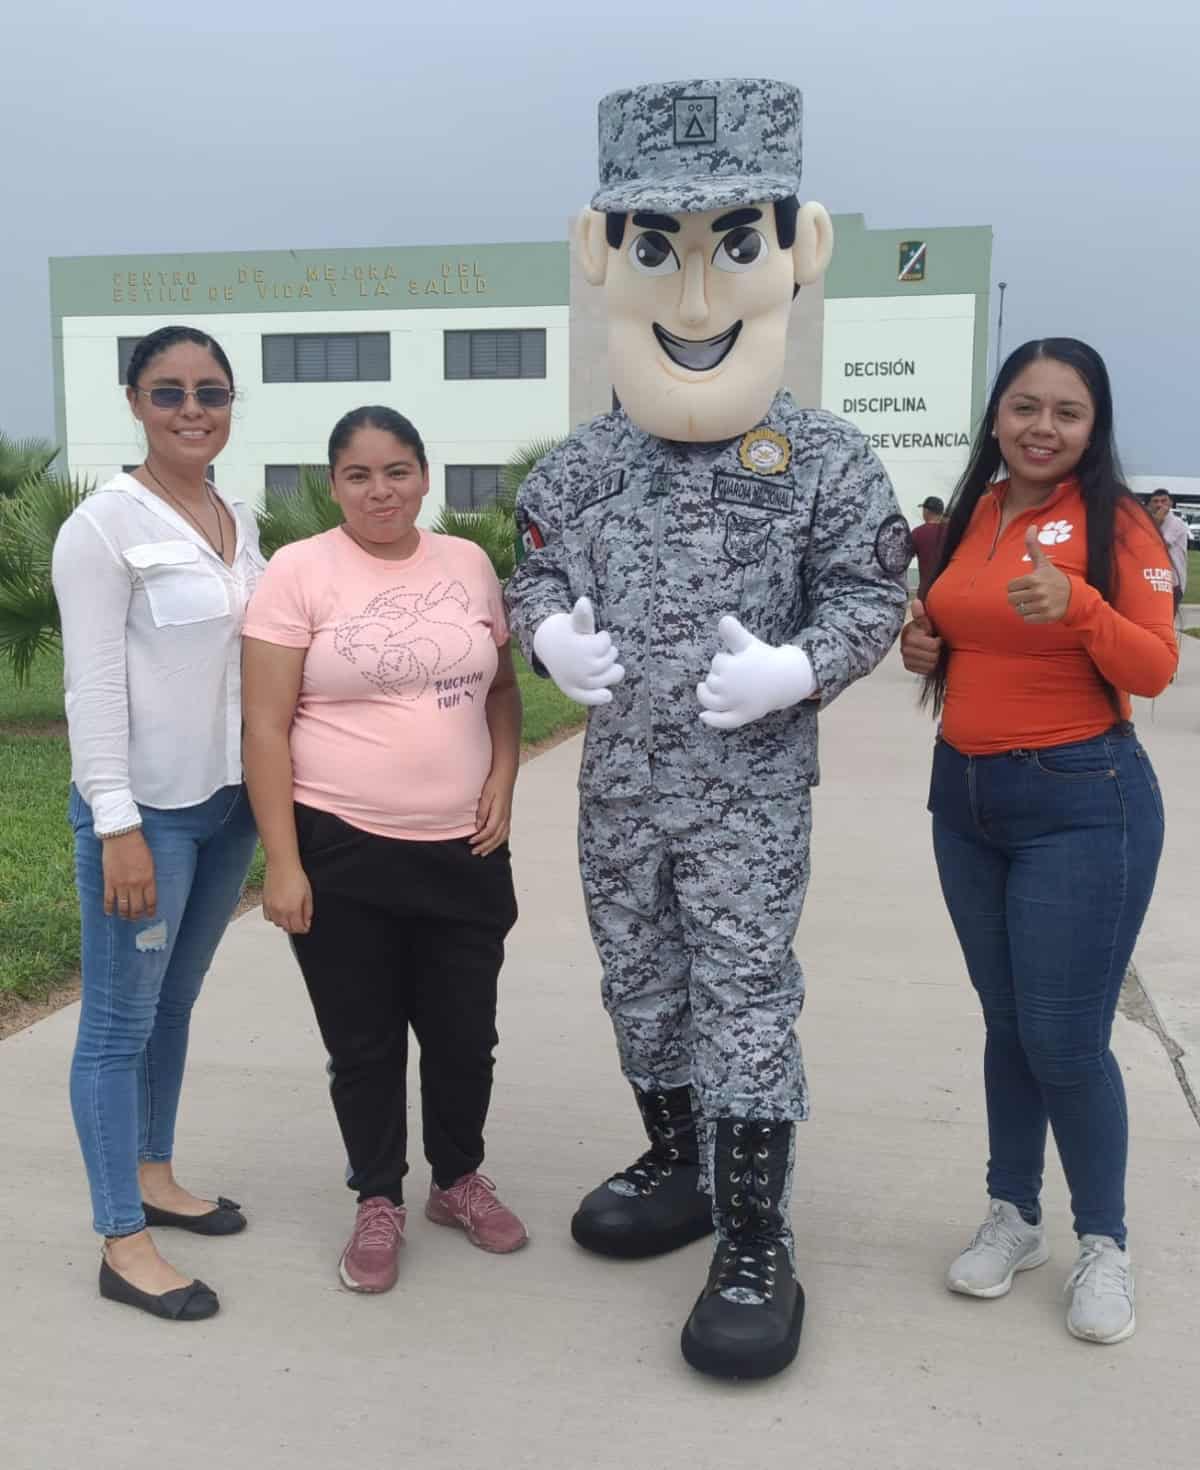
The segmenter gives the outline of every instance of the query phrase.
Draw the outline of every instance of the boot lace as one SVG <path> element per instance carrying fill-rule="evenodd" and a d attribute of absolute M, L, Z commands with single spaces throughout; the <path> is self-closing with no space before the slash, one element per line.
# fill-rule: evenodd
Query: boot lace
<path fill-rule="evenodd" d="M 674 1163 L 679 1157 L 679 1149 L 674 1145 L 675 1129 L 666 1097 L 660 1093 L 652 1097 L 653 1110 L 646 1110 L 645 1121 L 651 1140 L 651 1148 L 645 1152 L 631 1166 L 610 1177 L 609 1183 L 623 1182 L 642 1195 L 650 1195 L 664 1179 L 672 1176 Z"/>
<path fill-rule="evenodd" d="M 769 1157 L 770 1126 L 761 1126 L 756 1133 L 747 1125 L 739 1123 L 732 1128 L 736 1142 L 730 1154 L 734 1167 L 728 1181 L 736 1187 L 729 1199 L 728 1235 L 715 1288 L 729 1299 L 747 1304 L 761 1304 L 773 1299 L 780 1249 L 777 1214 L 767 1190 L 771 1179 L 766 1168 Z"/>

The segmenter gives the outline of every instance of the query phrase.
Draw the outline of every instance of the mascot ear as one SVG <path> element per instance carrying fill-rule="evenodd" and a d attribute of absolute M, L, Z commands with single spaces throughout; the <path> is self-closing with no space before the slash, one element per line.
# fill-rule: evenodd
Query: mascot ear
<path fill-rule="evenodd" d="M 606 214 L 586 207 L 577 218 L 575 233 L 575 247 L 580 265 L 586 279 L 594 286 L 603 285 L 606 279 L 608 260 L 608 247 L 606 235 Z"/>
<path fill-rule="evenodd" d="M 829 265 L 833 250 L 834 236 L 832 220 L 823 205 L 814 202 L 804 204 L 798 212 L 796 224 L 796 239 L 793 247 L 794 279 L 798 285 L 810 285 L 819 280 Z"/>

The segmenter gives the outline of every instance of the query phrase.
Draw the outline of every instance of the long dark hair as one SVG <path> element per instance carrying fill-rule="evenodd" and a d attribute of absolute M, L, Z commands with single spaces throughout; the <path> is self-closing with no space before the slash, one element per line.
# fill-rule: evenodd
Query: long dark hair
<path fill-rule="evenodd" d="M 1047 338 L 1030 341 L 1017 348 L 1003 363 L 990 394 L 983 419 L 972 445 L 968 463 L 950 501 L 947 523 L 932 584 L 949 565 L 973 517 L 981 498 L 1000 475 L 1003 457 L 994 430 L 1000 401 L 1018 375 L 1036 360 L 1049 359 L 1074 369 L 1087 388 L 1095 411 L 1091 437 L 1073 473 L 1080 485 L 1087 512 L 1087 581 L 1111 602 L 1116 584 L 1115 548 L 1118 537 L 1118 512 L 1151 521 L 1126 485 L 1114 440 L 1112 395 L 1108 372 L 1100 354 L 1087 344 L 1074 338 Z M 948 652 L 944 645 L 938 667 L 926 678 L 921 702 L 932 705 L 935 715 L 941 712 L 945 695 Z"/>

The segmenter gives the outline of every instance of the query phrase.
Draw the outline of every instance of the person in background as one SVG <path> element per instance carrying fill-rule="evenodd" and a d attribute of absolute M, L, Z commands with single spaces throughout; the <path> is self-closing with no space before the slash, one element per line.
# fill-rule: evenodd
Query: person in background
<path fill-rule="evenodd" d="M 938 557 L 945 531 L 945 505 L 940 497 L 931 495 L 921 504 L 922 524 L 912 530 L 912 545 L 917 558 L 918 580 L 918 598 L 924 598 L 928 589 Z"/>
<path fill-rule="evenodd" d="M 1095 350 L 1072 338 L 1027 342 L 1004 363 L 952 504 L 940 561 L 926 602 L 916 601 L 900 642 L 906 668 L 927 678 L 926 693 L 942 721 L 935 749 L 929 804 L 939 880 L 985 1020 L 984 1078 L 989 1132 L 988 1217 L 947 1273 L 950 1290 L 988 1299 L 1007 1293 L 1017 1272 L 1041 1265 L 1049 1255 L 1040 1202 L 1047 1123 L 1052 1128 L 1070 1190 L 1079 1254 L 1069 1280 L 1068 1330 L 1098 1344 L 1120 1342 L 1135 1331 L 1134 1279 L 1127 1245 L 1124 1190 L 1128 1143 L 1127 1100 L 1109 1041 L 1118 996 L 1155 883 L 1164 832 L 1162 796 L 1149 757 L 1133 732 L 1129 694 L 1153 697 L 1167 685 L 1177 665 L 1170 569 L 1156 527 L 1124 484 L 1112 437 L 1113 407 L 1105 364 Z"/>
<path fill-rule="evenodd" d="M 120 474 L 88 496 L 59 532 L 53 555 L 53 584 L 61 615 L 72 776 L 70 803 L 82 924 L 82 1004 L 69 1090 L 91 1191 L 95 1230 L 105 1237 L 99 1281 L 101 1295 L 169 1320 L 188 1321 L 212 1316 L 220 1305 L 212 1289 L 183 1275 L 159 1255 L 147 1225 L 221 1236 L 242 1230 L 247 1221 L 234 1201 L 198 1199 L 173 1176 L 174 1134 L 193 1005 L 241 890 L 257 838 L 241 770 L 240 637 L 243 612 L 262 565 L 253 513 L 218 492 L 205 471 L 229 440 L 234 384 L 229 359 L 207 332 L 169 325 L 141 339 L 128 363 L 126 395 L 148 444 L 144 463 L 131 474 Z"/>
<path fill-rule="evenodd" d="M 244 665 L 246 775 L 267 858 L 263 913 L 290 936 L 330 1060 L 332 1100 L 349 1160 L 348 1183 L 358 1197 L 355 1226 L 339 1261 L 339 1278 L 350 1291 L 383 1292 L 394 1286 L 406 1220 L 402 1180 L 407 1172 L 406 1073 L 409 1026 L 419 1040 L 424 1148 L 433 1173 L 425 1215 L 436 1223 L 460 1228 L 483 1250 L 508 1253 L 526 1244 L 527 1230 L 480 1171 L 493 1072 L 498 977 L 516 909 L 508 840 L 522 716 L 500 586 L 485 552 L 469 541 L 419 530 L 415 523 L 430 482 L 423 442 L 411 422 L 390 408 L 365 406 L 340 419 L 329 440 L 331 491 L 346 517 L 342 526 L 279 550 L 266 572 L 246 619 Z"/>
<path fill-rule="evenodd" d="M 1187 588 L 1189 538 L 1187 523 L 1175 513 L 1173 496 L 1166 490 L 1161 488 L 1154 491 L 1149 498 L 1147 507 L 1152 518 L 1157 525 L 1167 549 L 1175 579 L 1175 602 L 1177 609 Z"/>

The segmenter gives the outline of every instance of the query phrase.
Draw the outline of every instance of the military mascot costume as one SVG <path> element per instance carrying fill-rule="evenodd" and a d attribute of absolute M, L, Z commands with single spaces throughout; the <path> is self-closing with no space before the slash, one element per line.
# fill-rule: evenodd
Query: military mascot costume
<path fill-rule="evenodd" d="M 595 1253 L 624 1258 L 655 1256 L 717 1231 L 708 1279 L 682 1332 L 683 1355 L 696 1369 L 727 1378 L 767 1377 L 796 1355 L 804 1312 L 788 1211 L 796 1124 L 809 1110 L 796 1024 L 804 1000 L 804 980 L 792 948 L 809 876 L 810 788 L 817 780 L 817 711 L 882 659 L 901 629 L 910 538 L 885 472 L 857 429 L 823 412 L 799 408 L 782 386 L 790 309 L 797 289 L 820 278 L 832 254 L 832 222 L 820 204 L 800 204 L 801 94 L 792 86 L 769 80 L 710 80 L 638 87 L 609 94 L 599 105 L 600 188 L 579 221 L 575 243 L 586 279 L 606 290 L 611 375 L 619 407 L 576 430 L 525 479 L 516 515 L 524 556 L 507 589 L 512 625 L 535 667 L 590 710 L 580 777 L 579 855 L 589 922 L 603 970 L 602 995 L 650 1145 L 637 1161 L 585 1196 L 571 1224 L 575 1240 Z"/>

